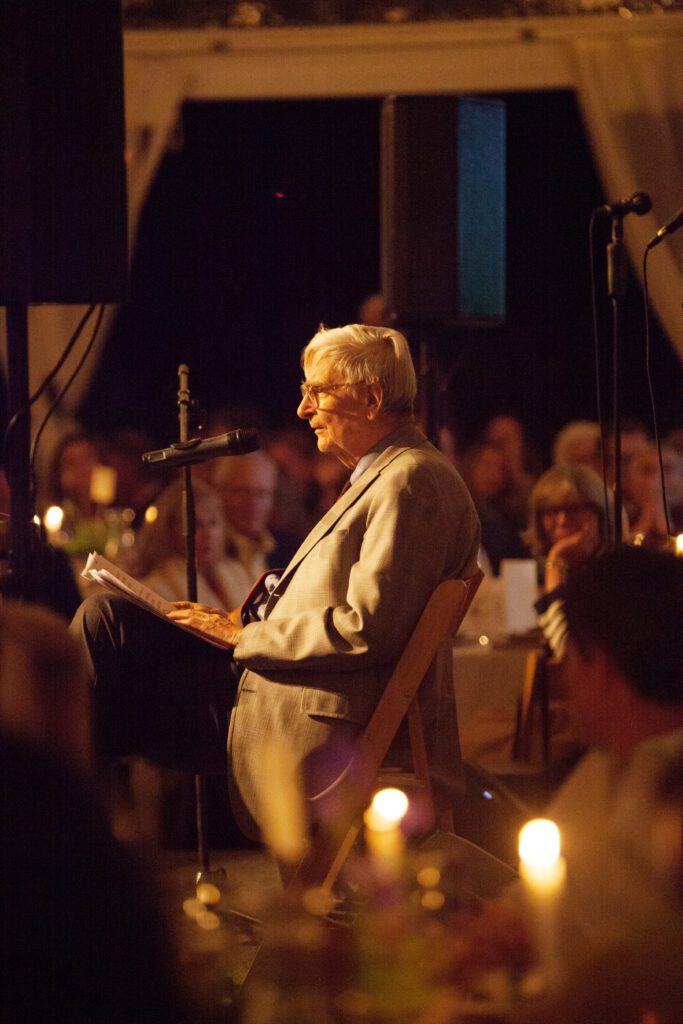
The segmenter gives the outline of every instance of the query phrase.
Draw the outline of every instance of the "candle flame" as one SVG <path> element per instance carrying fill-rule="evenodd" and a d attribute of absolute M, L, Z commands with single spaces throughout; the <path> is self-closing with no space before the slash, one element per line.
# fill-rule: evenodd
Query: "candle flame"
<path fill-rule="evenodd" d="M 58 531 L 62 525 L 64 517 L 64 513 L 61 507 L 54 505 L 48 508 L 45 513 L 43 519 L 44 524 L 47 529 L 53 531 Z"/>
<path fill-rule="evenodd" d="M 561 846 L 559 829 L 555 823 L 548 819 L 535 819 L 528 822 L 521 830 L 519 834 L 519 854 L 521 862 L 531 868 L 550 868 L 559 861 Z"/>
<path fill-rule="evenodd" d="M 406 795 L 402 790 L 395 788 L 386 788 L 377 792 L 364 816 L 365 824 L 371 829 L 378 831 L 387 831 L 396 828 L 407 812 L 409 803 Z"/>

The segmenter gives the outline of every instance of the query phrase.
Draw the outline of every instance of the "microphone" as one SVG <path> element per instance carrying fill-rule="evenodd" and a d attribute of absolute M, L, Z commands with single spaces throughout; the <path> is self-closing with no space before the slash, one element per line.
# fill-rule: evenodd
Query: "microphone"
<path fill-rule="evenodd" d="M 142 455 L 142 461 L 147 465 L 183 466 L 222 456 L 230 456 L 246 454 L 259 449 L 260 445 L 258 431 L 252 428 L 242 428 L 220 435 L 209 437 L 205 439 L 196 438 L 183 442 L 176 442 L 168 448 L 147 452 Z"/>
<path fill-rule="evenodd" d="M 651 210 L 652 204 L 650 196 L 643 192 L 635 192 L 627 199 L 617 201 L 611 204 L 606 204 L 597 208 L 596 212 L 622 217 L 630 213 L 634 213 L 639 216 L 646 214 Z"/>
<path fill-rule="evenodd" d="M 647 249 L 651 249 L 662 241 L 668 235 L 672 234 L 683 225 L 683 207 L 675 214 L 658 230 L 653 238 L 647 245 Z"/>

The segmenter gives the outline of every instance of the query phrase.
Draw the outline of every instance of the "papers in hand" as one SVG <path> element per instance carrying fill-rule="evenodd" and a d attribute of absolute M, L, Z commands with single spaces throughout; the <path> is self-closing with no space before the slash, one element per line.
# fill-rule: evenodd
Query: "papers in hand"
<path fill-rule="evenodd" d="M 81 575 L 84 579 L 98 584 L 113 593 L 129 600 L 173 625 L 193 634 L 205 641 L 222 649 L 230 649 L 230 645 L 186 625 L 167 618 L 168 613 L 173 610 L 173 604 L 160 596 L 99 554 L 91 551 Z"/>

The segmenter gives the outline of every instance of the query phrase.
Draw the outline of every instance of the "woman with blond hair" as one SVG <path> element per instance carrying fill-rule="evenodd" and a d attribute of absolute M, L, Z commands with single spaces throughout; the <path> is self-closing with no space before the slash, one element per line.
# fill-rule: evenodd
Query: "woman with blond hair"
<path fill-rule="evenodd" d="M 195 543 L 198 601 L 209 606 L 232 610 L 242 603 L 253 582 L 239 560 L 225 554 L 225 523 L 222 501 L 219 493 L 202 479 L 193 480 L 193 492 L 196 522 Z M 134 575 L 161 596 L 170 601 L 186 599 L 187 594 L 186 585 L 187 571 L 184 536 L 182 530 L 182 483 L 179 479 L 164 489 L 155 503 L 156 515 L 152 521 L 146 521 L 140 531 L 132 553 L 131 569 Z"/>
<path fill-rule="evenodd" d="M 612 507 L 611 495 L 607 493 L 600 477 L 588 467 L 580 464 L 555 465 L 539 477 L 531 491 L 529 525 L 523 537 L 532 554 L 542 562 L 541 574 L 544 590 L 536 605 L 541 628 L 553 654 L 560 655 L 563 648 L 566 629 L 563 608 L 564 587 L 568 578 L 578 567 L 605 550 L 608 538 L 608 525 Z"/>

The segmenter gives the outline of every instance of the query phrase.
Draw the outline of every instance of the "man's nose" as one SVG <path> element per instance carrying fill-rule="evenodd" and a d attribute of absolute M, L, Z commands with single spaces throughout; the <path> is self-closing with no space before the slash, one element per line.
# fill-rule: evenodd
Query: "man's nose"
<path fill-rule="evenodd" d="M 314 406 L 311 400 L 308 396 L 303 396 L 297 408 L 296 413 L 299 418 L 304 419 L 309 419 L 314 410 Z"/>

